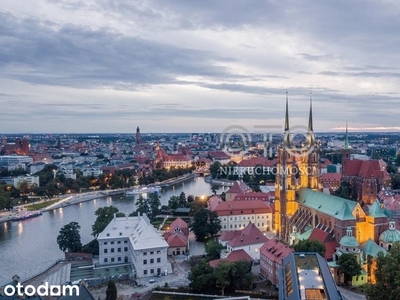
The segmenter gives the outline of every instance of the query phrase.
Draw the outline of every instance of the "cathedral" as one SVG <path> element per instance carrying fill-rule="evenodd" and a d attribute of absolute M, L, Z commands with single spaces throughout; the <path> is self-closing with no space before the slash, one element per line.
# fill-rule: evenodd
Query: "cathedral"
<path fill-rule="evenodd" d="M 313 131 L 312 100 L 310 96 L 309 117 L 306 141 L 301 148 L 292 141 L 291 137 L 289 121 L 288 95 L 286 92 L 286 104 L 285 121 L 284 138 L 283 143 L 278 151 L 278 161 L 277 168 L 278 172 L 276 177 L 275 192 L 275 230 L 278 237 L 286 241 L 289 241 L 289 235 L 292 230 L 289 225 L 293 217 L 299 208 L 298 193 L 303 187 L 315 191 L 321 191 L 319 180 L 320 166 L 319 150 L 316 143 Z"/>
<path fill-rule="evenodd" d="M 312 97 L 310 101 L 308 124 L 305 142 L 296 145 L 291 136 L 289 122 L 289 108 L 288 97 L 286 93 L 285 127 L 283 142 L 278 151 L 278 171 L 275 184 L 275 226 L 276 236 L 291 245 L 300 239 L 307 239 L 315 228 L 329 234 L 333 241 L 340 243 L 341 238 L 348 235 L 348 227 L 350 227 L 353 235 L 361 245 L 369 239 L 379 244 L 379 237 L 388 227 L 388 219 L 383 213 L 378 201 L 374 201 L 367 212 L 356 202 L 331 195 L 322 193 L 322 186 L 320 182 L 320 159 L 319 148 L 314 136 L 312 102 Z"/>

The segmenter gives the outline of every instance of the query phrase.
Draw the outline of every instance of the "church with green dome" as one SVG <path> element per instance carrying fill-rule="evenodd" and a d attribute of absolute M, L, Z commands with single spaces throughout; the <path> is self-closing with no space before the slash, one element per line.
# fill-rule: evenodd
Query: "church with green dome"
<path fill-rule="evenodd" d="M 386 251 L 390 251 L 391 248 L 394 243 L 399 242 L 400 242 L 400 231 L 396 229 L 396 225 L 394 221 L 390 221 L 389 225 L 389 229 L 385 231 L 380 235 L 379 240 L 379 245 L 385 249 Z"/>

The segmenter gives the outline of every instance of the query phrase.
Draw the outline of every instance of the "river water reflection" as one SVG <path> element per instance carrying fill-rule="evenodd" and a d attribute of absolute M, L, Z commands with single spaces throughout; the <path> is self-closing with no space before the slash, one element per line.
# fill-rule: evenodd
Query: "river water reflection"
<path fill-rule="evenodd" d="M 100 207 L 111 205 L 118 207 L 121 212 L 128 214 L 135 210 L 134 202 L 135 198 L 131 196 L 116 196 L 100 198 L 74 205 L 43 213 L 43 215 L 38 217 L 17 222 L 8 222 L 0 224 L 0 285 L 8 283 L 13 275 L 17 274 L 24 280 L 44 270 L 57 260 L 63 257 L 63 253 L 58 247 L 56 241 L 60 228 L 66 224 L 73 221 L 78 222 L 81 227 L 81 237 L 83 245 L 93 239 L 91 235 L 91 226 L 95 220 L 94 212 Z M 173 195 L 179 195 L 182 191 L 187 195 L 192 195 L 199 196 L 212 194 L 210 184 L 204 182 L 204 178 L 196 178 L 187 182 L 179 184 L 171 188 L 160 192 L 162 205 L 167 205 L 169 198 Z"/>

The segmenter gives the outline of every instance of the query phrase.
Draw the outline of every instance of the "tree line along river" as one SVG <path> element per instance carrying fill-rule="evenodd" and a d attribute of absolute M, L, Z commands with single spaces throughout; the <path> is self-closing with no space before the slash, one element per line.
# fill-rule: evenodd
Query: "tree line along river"
<path fill-rule="evenodd" d="M 19 275 L 23 281 L 36 274 L 46 269 L 57 260 L 63 258 L 64 254 L 59 248 L 56 239 L 62 226 L 73 221 L 78 222 L 81 227 L 81 234 L 82 244 L 86 244 L 93 239 L 91 227 L 95 220 L 95 212 L 98 208 L 111 205 L 116 206 L 122 213 L 129 214 L 135 210 L 135 200 L 138 196 L 115 196 L 99 198 L 46 212 L 41 216 L 16 222 L 7 222 L 0 224 L 0 285 L 10 282 L 13 275 Z M 202 195 L 212 195 L 211 187 L 202 177 L 198 177 L 186 182 L 178 184 L 166 190 L 162 190 L 160 194 L 162 205 L 167 205 L 170 197 L 174 195 L 178 196 L 182 191 L 187 195 L 201 196 Z"/>

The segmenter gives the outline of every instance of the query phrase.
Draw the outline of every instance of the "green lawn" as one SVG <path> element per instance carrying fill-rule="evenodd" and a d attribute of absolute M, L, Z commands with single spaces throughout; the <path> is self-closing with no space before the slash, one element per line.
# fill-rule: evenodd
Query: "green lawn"
<path fill-rule="evenodd" d="M 33 204 L 25 206 L 27 210 L 31 211 L 36 210 L 42 209 L 47 207 L 51 205 L 60 201 L 62 200 L 60 199 L 56 199 L 58 200 L 52 200 L 39 203 L 35 204 Z"/>

